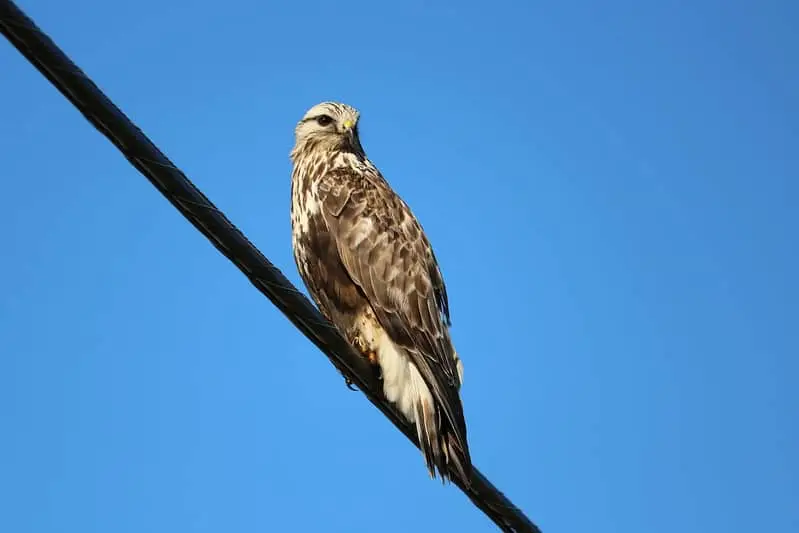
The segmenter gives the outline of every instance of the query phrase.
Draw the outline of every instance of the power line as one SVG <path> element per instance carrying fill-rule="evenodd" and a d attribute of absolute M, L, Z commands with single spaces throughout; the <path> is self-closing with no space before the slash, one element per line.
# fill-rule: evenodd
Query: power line
<path fill-rule="evenodd" d="M 239 268 L 257 289 L 261 292 L 307 337 L 326 355 L 337 369 L 363 392 L 415 446 L 419 446 L 415 431 L 383 397 L 380 384 L 365 360 L 353 350 L 337 331 L 285 277 L 226 217 L 103 93 L 82 70 L 78 68 L 48 36 L 10 0 L 0 0 L 0 32 L 84 115 L 87 120 L 113 143 L 133 166 L 137 169 L 226 257 Z M 474 467 L 470 488 L 465 487 L 454 474 L 453 482 L 492 520 L 504 531 L 511 533 L 541 533 L 533 523 Z"/>

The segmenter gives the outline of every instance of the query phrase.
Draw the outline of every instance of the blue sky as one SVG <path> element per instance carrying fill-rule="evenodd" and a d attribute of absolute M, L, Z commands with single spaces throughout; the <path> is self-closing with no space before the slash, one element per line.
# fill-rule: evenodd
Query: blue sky
<path fill-rule="evenodd" d="M 296 284 L 289 229 L 289 158 L 293 126 L 307 108 L 321 100 L 338 99 L 360 108 L 365 149 L 416 212 L 433 242 L 450 291 L 456 344 L 465 364 L 464 400 L 474 459 L 479 468 L 548 532 L 635 533 L 737 531 L 795 532 L 799 526 L 798 391 L 799 151 L 799 3 L 787 1 L 533 2 L 334 2 L 186 1 L 25 0 L 20 5 Z M 458 490 L 427 479 L 420 454 L 358 393 L 350 392 L 328 361 L 199 234 L 8 44 L 0 41 L 0 220 L 6 230 L 0 266 L 0 530 L 17 533 L 72 532 L 495 531 Z"/>

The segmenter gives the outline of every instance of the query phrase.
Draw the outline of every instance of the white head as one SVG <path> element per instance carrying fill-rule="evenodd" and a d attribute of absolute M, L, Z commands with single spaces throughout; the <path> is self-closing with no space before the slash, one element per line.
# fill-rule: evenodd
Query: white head
<path fill-rule="evenodd" d="M 290 156 L 295 160 L 300 154 L 316 150 L 335 151 L 347 151 L 363 157 L 364 152 L 360 142 L 358 131 L 359 112 L 354 108 L 346 104 L 335 102 L 322 102 L 309 109 L 298 123 L 295 129 L 295 145 Z"/>

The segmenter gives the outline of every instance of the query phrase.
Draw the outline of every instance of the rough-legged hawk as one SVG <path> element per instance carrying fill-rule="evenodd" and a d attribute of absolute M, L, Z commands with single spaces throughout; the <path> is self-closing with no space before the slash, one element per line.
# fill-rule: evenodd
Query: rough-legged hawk
<path fill-rule="evenodd" d="M 384 394 L 416 428 L 422 451 L 430 475 L 449 479 L 448 466 L 468 485 L 472 473 L 465 423 L 459 392 L 463 376 L 462 364 L 452 344 L 449 331 L 450 320 L 446 289 L 435 255 L 416 217 L 366 156 L 358 135 L 359 111 L 342 103 L 326 102 L 312 107 L 295 127 L 296 142 L 291 154 L 293 162 L 291 216 L 294 256 L 301 276 L 321 311 L 362 355 L 380 370 Z"/>

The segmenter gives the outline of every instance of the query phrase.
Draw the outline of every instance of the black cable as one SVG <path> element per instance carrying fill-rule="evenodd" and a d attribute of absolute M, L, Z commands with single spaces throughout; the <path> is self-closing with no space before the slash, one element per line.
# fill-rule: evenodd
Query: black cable
<path fill-rule="evenodd" d="M 329 358 L 332 363 L 376 405 L 415 446 L 419 446 L 415 431 L 383 397 L 380 385 L 366 361 L 353 350 L 337 331 L 285 277 L 186 177 L 23 12 L 11 0 L 0 0 L 0 31 L 85 117 L 89 122 L 108 138 L 133 165 L 225 256 L 238 267 L 259 290 L 305 335 Z M 511 533 L 541 533 L 535 525 L 474 467 L 470 488 L 465 488 L 454 475 L 453 482 L 492 520 L 504 531 Z"/>

